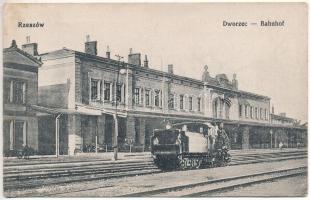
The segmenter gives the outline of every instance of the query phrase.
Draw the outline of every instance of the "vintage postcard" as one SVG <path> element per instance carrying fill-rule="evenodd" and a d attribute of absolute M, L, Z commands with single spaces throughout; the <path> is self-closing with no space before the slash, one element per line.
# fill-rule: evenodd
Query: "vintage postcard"
<path fill-rule="evenodd" d="M 308 195 L 307 155 L 308 137 L 308 85 L 308 5 L 304 3 L 110 3 L 7 3 L 3 4 L 3 66 L 2 70 L 3 126 L 3 197 L 304 197 Z"/>

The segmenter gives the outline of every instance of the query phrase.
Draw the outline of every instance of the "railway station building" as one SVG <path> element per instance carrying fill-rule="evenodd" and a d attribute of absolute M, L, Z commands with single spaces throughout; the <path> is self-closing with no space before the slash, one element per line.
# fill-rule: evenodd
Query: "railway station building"
<path fill-rule="evenodd" d="M 115 117 L 117 117 L 119 151 L 127 151 L 131 144 L 134 151 L 148 151 L 150 146 L 150 138 L 154 129 L 165 128 L 167 123 L 192 122 L 223 122 L 231 142 L 231 147 L 235 149 L 264 148 L 276 147 L 280 141 L 284 140 L 293 147 L 297 145 L 297 138 L 302 138 L 301 142 L 305 145 L 307 128 L 296 124 L 277 124 L 272 120 L 277 116 L 270 113 L 270 97 L 245 91 L 238 90 L 238 81 L 235 73 L 231 81 L 226 74 L 219 74 L 214 77 L 210 76 L 207 66 L 202 66 L 202 78 L 198 80 L 175 74 L 172 65 L 168 65 L 166 72 L 153 69 L 149 64 L 147 56 L 130 51 L 127 62 L 112 59 L 109 49 L 105 55 L 97 55 L 97 42 L 87 40 L 85 44 L 85 52 L 64 48 L 35 56 L 43 63 L 38 72 L 38 104 L 30 107 L 38 114 L 38 151 L 42 154 L 55 154 L 56 149 L 63 155 L 73 155 L 77 152 L 88 152 L 90 147 L 96 146 L 99 151 L 111 151 L 114 143 L 115 125 Z M 292 134 L 286 138 L 277 136 L 281 133 L 285 135 Z M 36 48 L 37 44 L 33 43 L 29 48 Z M 189 129 L 200 129 L 194 125 Z M 55 138 L 60 138 L 57 143 Z"/>

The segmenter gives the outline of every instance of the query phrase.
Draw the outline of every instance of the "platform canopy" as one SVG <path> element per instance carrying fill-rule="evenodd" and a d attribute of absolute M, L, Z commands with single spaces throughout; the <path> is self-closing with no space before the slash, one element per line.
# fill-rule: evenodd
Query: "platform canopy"
<path fill-rule="evenodd" d="M 35 105 L 30 105 L 30 108 L 38 113 L 36 114 L 40 116 L 49 115 L 66 114 L 77 114 L 88 115 L 99 116 L 103 113 L 100 111 L 92 111 L 92 112 L 80 110 L 71 109 L 59 108 L 53 108 L 41 106 Z"/>

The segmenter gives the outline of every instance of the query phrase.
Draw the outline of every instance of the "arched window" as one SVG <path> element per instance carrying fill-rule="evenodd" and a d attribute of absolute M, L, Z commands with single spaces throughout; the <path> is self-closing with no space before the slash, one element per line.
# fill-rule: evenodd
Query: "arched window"
<path fill-rule="evenodd" d="M 230 99 L 227 97 L 226 97 L 221 101 L 223 102 L 224 112 L 224 117 L 225 119 L 229 119 L 230 113 L 230 108 L 232 103 Z"/>
<path fill-rule="evenodd" d="M 229 119 L 230 111 L 230 105 L 229 104 L 225 102 L 224 105 L 225 115 L 225 119 Z"/>
<path fill-rule="evenodd" d="M 218 112 L 217 112 L 219 104 L 218 106 L 218 102 L 216 98 L 213 102 L 213 117 L 216 118 L 218 117 L 218 113 L 217 115 Z"/>
<path fill-rule="evenodd" d="M 222 116 L 222 110 L 223 104 L 220 98 L 218 96 L 217 98 L 213 100 L 213 117 L 216 118 L 221 118 Z"/>

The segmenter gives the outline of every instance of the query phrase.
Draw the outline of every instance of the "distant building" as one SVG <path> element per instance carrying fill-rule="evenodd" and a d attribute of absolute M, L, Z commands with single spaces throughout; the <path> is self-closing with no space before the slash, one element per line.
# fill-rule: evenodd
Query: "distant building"
<path fill-rule="evenodd" d="M 34 44 L 23 45 L 23 50 L 18 48 L 15 41 L 13 39 L 11 47 L 3 49 L 3 118 L 3 148 L 4 152 L 11 150 L 16 150 L 21 149 L 26 145 L 30 146 L 36 150 L 38 150 L 38 120 L 35 113 L 29 109 L 29 106 L 33 104 L 37 104 L 38 84 L 38 69 L 43 63 L 34 57 L 37 54 L 36 47 L 31 50 L 33 50 L 32 55 L 30 52 L 31 48 L 28 47 Z"/>
<path fill-rule="evenodd" d="M 292 125 L 290 126 L 300 125 L 300 122 L 296 119 L 291 118 L 286 116 L 286 113 L 282 113 L 278 114 L 279 115 L 273 114 L 271 112 L 270 117 L 272 125 L 273 124 L 290 125 Z"/>
<path fill-rule="evenodd" d="M 298 128 L 302 128 L 306 129 L 307 128 L 306 124 L 300 124 L 300 121 L 296 119 L 292 118 L 286 116 L 286 113 L 279 113 L 278 115 L 274 114 L 274 109 L 272 106 L 272 112 L 270 115 L 271 124 L 275 126 L 290 127 L 291 129 L 290 131 L 284 132 L 280 129 L 276 131 L 275 143 L 277 148 L 281 141 L 283 145 L 287 147 L 297 147 L 306 146 L 307 140 L 307 133 L 303 132 L 294 132 L 293 129 L 294 127 Z"/>

